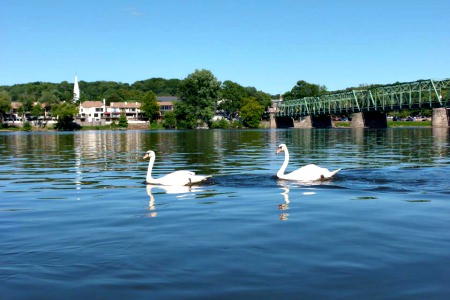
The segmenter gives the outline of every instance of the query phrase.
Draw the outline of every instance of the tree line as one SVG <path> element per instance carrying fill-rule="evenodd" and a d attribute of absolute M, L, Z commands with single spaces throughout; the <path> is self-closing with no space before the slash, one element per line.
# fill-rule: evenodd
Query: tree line
<path fill-rule="evenodd" d="M 131 84 L 109 81 L 79 82 L 80 92 L 80 101 L 95 100 L 101 101 L 105 99 L 107 106 L 112 102 L 136 101 L 141 103 L 141 109 L 144 115 L 151 121 L 155 119 L 159 112 L 156 96 L 170 95 L 177 96 L 179 100 L 175 104 L 174 111 L 164 114 L 164 127 L 172 128 L 189 129 L 203 126 L 214 127 L 212 119 L 216 114 L 221 118 L 223 126 L 235 122 L 240 123 L 244 126 L 254 128 L 258 127 L 261 120 L 271 103 L 271 99 L 277 98 L 281 95 L 271 95 L 252 87 L 245 87 L 235 82 L 228 80 L 221 82 L 208 70 L 196 70 L 183 80 L 173 79 L 153 78 L 135 82 Z M 59 83 L 37 82 L 7 86 L 0 86 L 0 112 L 3 116 L 11 110 L 11 101 L 23 103 L 23 112 L 32 112 L 39 115 L 41 105 L 34 105 L 45 103 L 52 111 L 52 115 L 63 115 L 67 118 L 77 113 L 76 107 L 78 103 L 72 104 L 73 94 L 73 84 L 66 81 Z M 312 96 L 319 96 L 327 92 L 326 87 L 300 80 L 291 90 L 282 95 L 286 100 Z"/>

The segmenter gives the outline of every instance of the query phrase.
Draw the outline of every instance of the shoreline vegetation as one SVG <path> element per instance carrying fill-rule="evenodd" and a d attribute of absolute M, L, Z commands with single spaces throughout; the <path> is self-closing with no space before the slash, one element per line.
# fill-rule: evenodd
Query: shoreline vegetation
<path fill-rule="evenodd" d="M 214 129 L 243 128 L 267 128 L 268 114 L 278 102 L 309 97 L 319 97 L 327 94 L 353 90 L 368 89 L 380 86 L 375 84 L 349 88 L 339 91 L 328 91 L 325 86 L 298 80 L 291 90 L 281 94 L 272 95 L 250 86 L 246 87 L 229 80 L 219 81 L 210 70 L 196 70 L 183 79 L 173 79 L 153 78 L 129 84 L 102 81 L 90 82 L 79 81 L 79 88 L 81 92 L 73 93 L 74 87 L 70 82 L 52 83 L 38 82 L 8 86 L 0 86 L 0 120 L 18 120 L 38 120 L 50 118 L 59 122 L 55 129 L 63 131 L 80 130 L 79 125 L 92 129 L 116 129 L 111 126 L 98 124 L 74 124 L 73 118 L 84 122 L 85 118 L 90 122 L 92 118 L 118 121 L 118 128 L 128 128 L 124 124 L 131 115 L 137 120 L 155 122 L 154 126 L 147 123 L 147 127 L 138 128 L 130 124 L 131 129 L 185 129 L 208 128 Z M 389 117 L 404 120 L 416 117 L 427 118 L 431 117 L 431 108 L 421 108 L 417 109 L 402 109 L 398 111 L 386 111 Z M 87 101 L 97 101 L 103 103 L 102 107 L 96 107 L 94 111 L 87 111 L 80 105 Z M 120 117 L 106 110 L 111 104 L 124 101 L 125 106 L 120 108 Z M 411 126 L 411 122 L 403 123 L 390 123 L 389 127 Z M 351 127 L 348 123 L 336 122 L 333 127 Z M 171 109 L 167 109 L 167 105 L 162 105 L 168 96 L 171 100 Z M 136 103 L 130 112 L 126 102 Z M 37 129 L 51 128 L 53 126 L 49 123 Z M 424 123 L 417 123 L 412 126 L 429 126 Z M 36 130 L 34 126 L 27 126 L 27 130 Z M 337 115 L 338 120 L 345 120 L 344 116 Z M 442 96 L 447 99 L 447 90 Z M 8 128 L 8 124 L 0 126 Z M 93 125 L 93 128 L 86 127 Z"/>
<path fill-rule="evenodd" d="M 140 126 L 133 126 L 133 124 L 128 124 L 128 127 L 120 127 L 116 125 L 97 125 L 89 126 L 85 125 L 81 127 L 80 131 L 99 130 L 167 130 L 159 123 L 154 122 L 149 126 L 144 127 Z M 35 126 L 26 126 L 21 123 L 23 122 L 16 122 L 12 124 L 8 124 L 8 128 L 0 128 L 0 131 L 56 131 L 53 125 L 43 127 Z M 406 127 L 431 127 L 431 120 L 421 121 L 395 121 L 387 120 L 387 128 Z M 333 121 L 334 128 L 351 128 L 351 121 Z M 227 129 L 231 130 L 236 129 L 253 129 L 255 128 L 233 127 L 227 128 L 210 128 L 213 129 Z M 260 127 L 260 129 L 270 129 L 268 128 Z M 174 129 L 177 130 L 182 130 L 180 129 Z"/>

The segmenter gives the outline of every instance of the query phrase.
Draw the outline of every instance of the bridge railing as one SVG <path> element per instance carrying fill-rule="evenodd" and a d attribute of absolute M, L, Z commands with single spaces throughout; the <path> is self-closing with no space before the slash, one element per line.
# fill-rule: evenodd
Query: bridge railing
<path fill-rule="evenodd" d="M 437 81 L 429 80 L 420 80 L 415 82 L 403 83 L 374 87 L 367 89 L 358 89 L 336 93 L 323 95 L 319 97 L 307 97 L 299 99 L 282 101 L 278 103 L 276 111 L 276 116 L 284 116 L 295 117 L 311 115 L 332 114 L 344 114 L 356 112 L 375 111 L 389 111 L 407 108 L 426 107 L 447 107 L 450 103 L 449 97 L 450 79 Z"/>

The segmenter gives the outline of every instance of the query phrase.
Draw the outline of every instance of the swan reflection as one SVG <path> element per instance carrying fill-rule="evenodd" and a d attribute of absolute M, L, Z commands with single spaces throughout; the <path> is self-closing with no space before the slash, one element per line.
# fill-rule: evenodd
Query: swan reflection
<path fill-rule="evenodd" d="M 277 182 L 283 192 L 279 193 L 283 196 L 283 203 L 278 204 L 278 208 L 281 212 L 278 218 L 283 221 L 288 220 L 289 214 L 287 211 L 290 209 L 290 194 L 292 188 L 294 191 L 294 197 L 297 196 L 298 198 L 298 191 L 302 190 L 301 191 L 301 195 L 305 196 L 316 195 L 316 192 L 313 187 L 309 184 L 305 185 L 304 184 L 300 185 L 289 183 L 283 180 Z M 294 204 L 295 206 L 295 201 Z"/>
<path fill-rule="evenodd" d="M 286 185 L 282 184 L 281 190 L 282 188 L 283 192 L 280 194 L 283 195 L 284 201 L 284 203 L 280 203 L 278 206 L 279 210 L 286 211 L 289 209 L 289 202 L 290 204 L 289 195 L 290 190 L 289 187 Z M 283 221 L 288 219 L 289 214 L 287 212 L 283 212 L 279 214 L 279 219 Z"/>
<path fill-rule="evenodd" d="M 197 186 L 171 186 L 155 185 L 147 184 L 146 186 L 146 190 L 149 197 L 149 212 L 148 216 L 151 217 L 156 217 L 158 213 L 157 213 L 155 205 L 155 198 L 152 192 L 153 189 L 162 191 L 163 193 L 168 194 L 177 194 L 176 198 L 184 198 L 188 193 L 197 192 L 201 190 L 201 188 Z"/>

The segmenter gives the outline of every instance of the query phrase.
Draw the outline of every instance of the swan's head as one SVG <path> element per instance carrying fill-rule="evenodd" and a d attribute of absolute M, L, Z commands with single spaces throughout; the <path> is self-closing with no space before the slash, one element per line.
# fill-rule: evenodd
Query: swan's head
<path fill-rule="evenodd" d="M 150 157 L 151 159 L 151 157 L 155 157 L 155 152 L 151 150 L 148 150 L 145 154 L 143 158 L 144 159 L 146 159 Z"/>
<path fill-rule="evenodd" d="M 279 153 L 287 150 L 287 146 L 284 144 L 280 144 L 278 147 L 277 152 L 276 150 L 276 154 L 280 154 Z"/>

